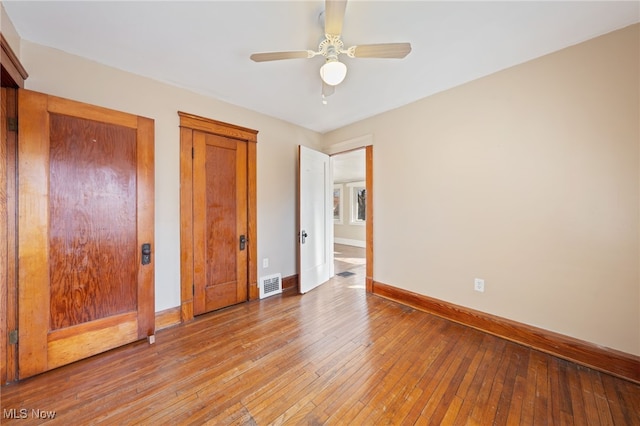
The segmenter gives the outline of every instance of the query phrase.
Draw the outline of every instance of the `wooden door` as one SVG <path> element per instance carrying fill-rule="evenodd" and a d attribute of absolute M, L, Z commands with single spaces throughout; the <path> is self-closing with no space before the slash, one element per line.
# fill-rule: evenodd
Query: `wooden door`
<path fill-rule="evenodd" d="M 333 189 L 329 155 L 299 145 L 299 208 L 299 283 L 300 293 L 305 293 L 329 280 L 332 274 L 333 256 L 333 228 L 332 199 Z"/>
<path fill-rule="evenodd" d="M 193 172 L 194 256 L 194 314 L 201 314 L 248 300 L 247 272 L 248 274 L 247 207 L 247 142 L 200 131 L 194 131 L 193 136 L 194 157 L 193 162 Z"/>
<path fill-rule="evenodd" d="M 142 264 L 141 244 L 153 244 L 154 220 L 154 165 L 153 160 L 154 126 L 153 120 L 21 89 L 18 96 L 19 116 L 18 186 L 19 338 L 19 377 L 24 378 L 154 334 L 154 269 L 153 254 L 147 264 Z"/>

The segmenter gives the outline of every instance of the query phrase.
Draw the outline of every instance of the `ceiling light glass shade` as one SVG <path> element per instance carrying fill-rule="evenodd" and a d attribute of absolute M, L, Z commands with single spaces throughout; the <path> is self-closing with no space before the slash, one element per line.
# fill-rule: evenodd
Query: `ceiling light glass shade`
<path fill-rule="evenodd" d="M 320 69 L 320 75 L 323 81 L 327 84 L 333 86 L 340 84 L 344 79 L 346 75 L 347 71 L 346 65 L 336 60 L 331 61 L 327 61 Z"/>

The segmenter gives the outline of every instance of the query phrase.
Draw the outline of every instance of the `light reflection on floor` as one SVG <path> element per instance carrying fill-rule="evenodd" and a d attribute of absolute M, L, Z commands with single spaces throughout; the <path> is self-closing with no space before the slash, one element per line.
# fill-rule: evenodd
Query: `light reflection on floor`
<path fill-rule="evenodd" d="M 362 285 L 352 285 L 347 287 L 347 288 L 354 289 L 365 289 L 365 285 L 364 284 Z"/>
<path fill-rule="evenodd" d="M 336 261 L 338 261 L 354 265 L 365 265 L 366 263 L 366 259 L 358 258 L 342 257 L 341 258 L 339 254 L 334 257 Z"/>
<path fill-rule="evenodd" d="M 365 278 L 366 252 L 364 248 L 350 246 L 339 244 L 334 244 L 334 266 L 335 274 L 348 271 L 353 273 L 356 275 L 350 277 L 349 282 L 346 288 L 353 289 L 365 289 Z M 340 279 L 342 278 L 337 276 L 336 278 Z"/>

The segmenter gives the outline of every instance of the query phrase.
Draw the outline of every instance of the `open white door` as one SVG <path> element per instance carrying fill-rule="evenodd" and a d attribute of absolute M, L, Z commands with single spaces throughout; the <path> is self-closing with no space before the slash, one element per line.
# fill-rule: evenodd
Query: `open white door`
<path fill-rule="evenodd" d="M 333 259 L 332 244 L 333 240 L 332 189 L 332 181 L 329 155 L 301 146 L 299 150 L 299 250 L 299 287 L 301 293 L 306 293 L 331 278 Z"/>

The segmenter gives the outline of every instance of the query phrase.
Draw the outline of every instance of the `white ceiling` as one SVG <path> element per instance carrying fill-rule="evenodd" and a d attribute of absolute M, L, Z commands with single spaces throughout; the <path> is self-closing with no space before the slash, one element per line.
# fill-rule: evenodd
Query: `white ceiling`
<path fill-rule="evenodd" d="M 324 7 L 323 1 L 203 1 L 193 2 L 171 1 L 69 1 L 26 1 L 4 0 L 3 5 L 21 38 L 88 58 L 107 65 L 162 81 L 300 125 L 323 133 L 391 109 L 497 71 L 640 21 L 640 2 L 550 1 L 522 2 L 518 1 L 481 2 L 389 1 L 351 0 L 347 5 L 342 37 L 346 46 L 386 42 L 411 42 L 413 50 L 405 59 L 351 59 L 343 55 L 339 58 L 348 65 L 348 75 L 325 106 L 321 104 L 319 71 L 323 57 L 262 63 L 253 63 L 248 56 L 254 52 L 316 49 L 323 33 L 317 18 Z"/>

